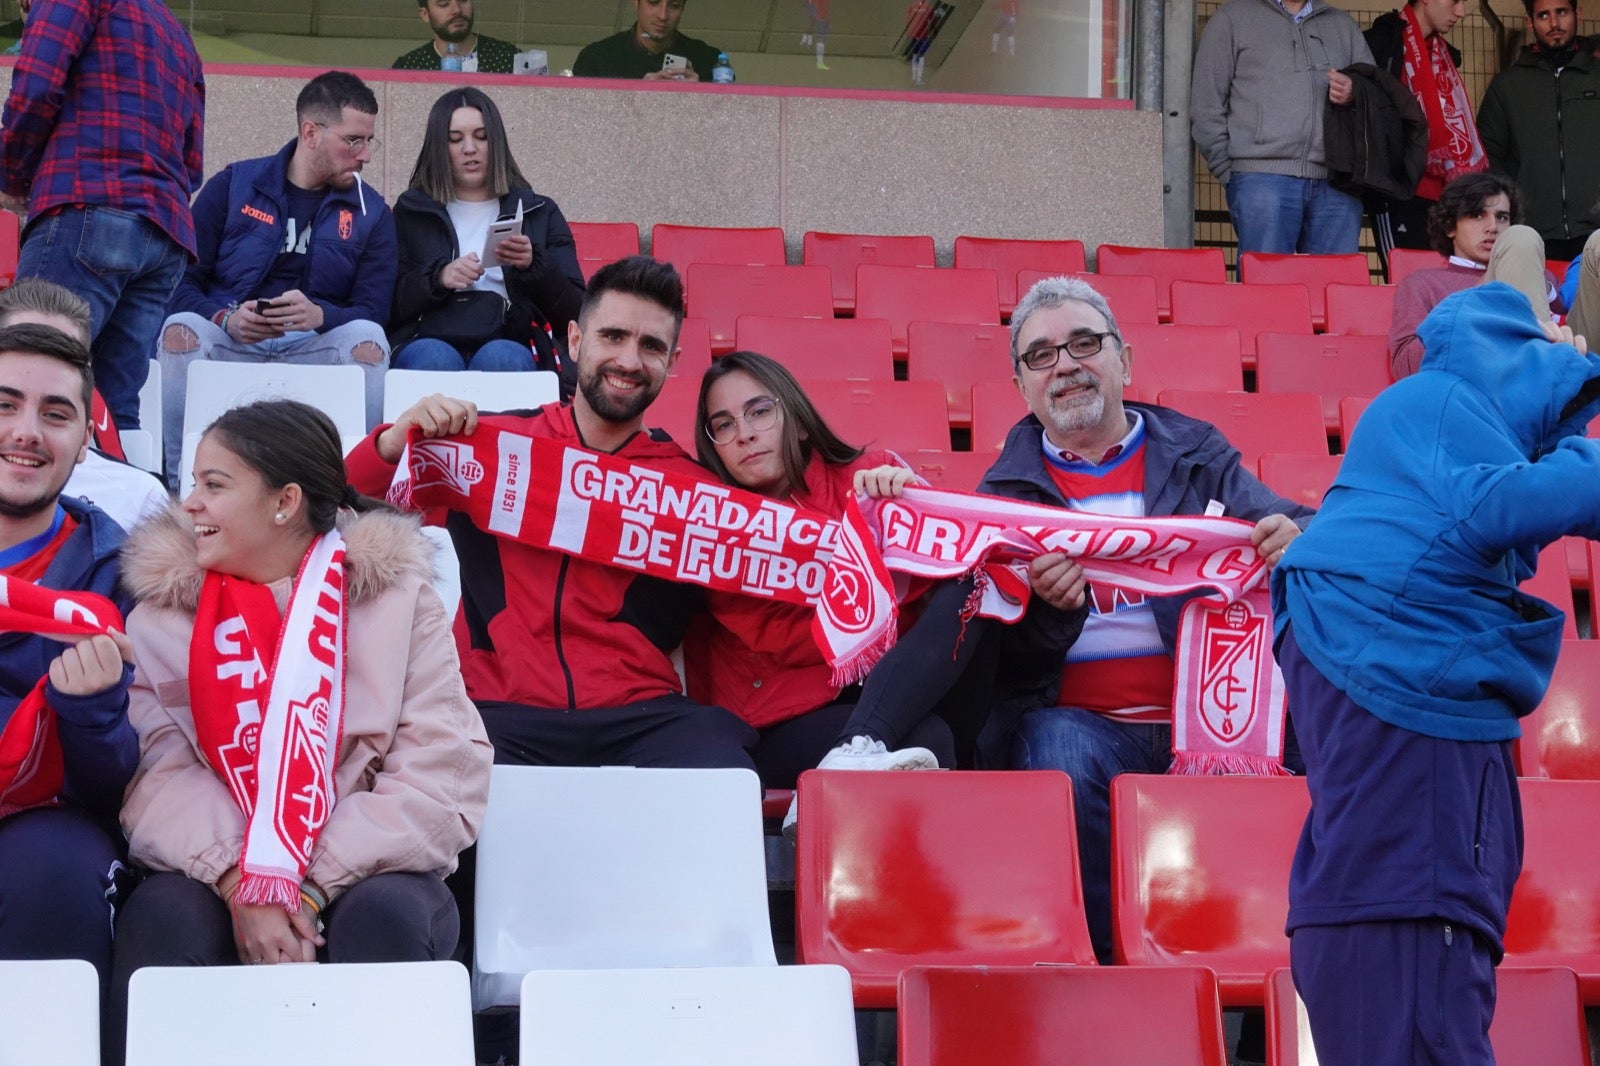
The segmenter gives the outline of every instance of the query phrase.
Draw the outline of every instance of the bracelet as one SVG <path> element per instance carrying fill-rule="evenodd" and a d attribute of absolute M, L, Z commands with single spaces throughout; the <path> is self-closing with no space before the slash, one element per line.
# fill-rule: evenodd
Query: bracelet
<path fill-rule="evenodd" d="M 228 308 L 222 315 L 221 321 L 217 323 L 226 336 L 227 334 L 227 325 L 229 320 L 235 312 L 237 308 Z"/>
<path fill-rule="evenodd" d="M 300 898 L 317 916 L 327 907 L 328 901 L 326 894 L 320 887 L 310 880 L 306 880 L 301 884 L 299 892 Z"/>

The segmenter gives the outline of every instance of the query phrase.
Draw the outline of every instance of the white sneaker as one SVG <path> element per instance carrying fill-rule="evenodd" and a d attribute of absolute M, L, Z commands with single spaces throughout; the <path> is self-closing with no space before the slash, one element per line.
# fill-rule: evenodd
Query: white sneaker
<path fill-rule="evenodd" d="M 928 748 L 914 747 L 889 751 L 883 742 L 859 735 L 827 752 L 817 765 L 818 770 L 940 770 L 936 757 Z M 782 823 L 781 832 L 793 844 L 796 832 L 798 793 L 796 793 Z"/>

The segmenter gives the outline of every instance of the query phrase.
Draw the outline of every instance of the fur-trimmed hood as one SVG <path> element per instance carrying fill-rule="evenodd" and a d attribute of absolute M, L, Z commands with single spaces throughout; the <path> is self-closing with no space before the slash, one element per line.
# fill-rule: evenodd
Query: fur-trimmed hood
<path fill-rule="evenodd" d="M 199 566 L 192 524 L 176 505 L 138 525 L 130 534 L 122 550 L 122 583 L 137 602 L 193 614 L 196 610 L 205 571 Z M 346 578 L 349 603 L 354 607 L 373 600 L 396 585 L 406 574 L 414 573 L 426 582 L 434 579 L 433 545 L 421 534 L 417 518 L 383 510 L 357 515 L 342 511 L 338 526 L 346 541 Z"/>

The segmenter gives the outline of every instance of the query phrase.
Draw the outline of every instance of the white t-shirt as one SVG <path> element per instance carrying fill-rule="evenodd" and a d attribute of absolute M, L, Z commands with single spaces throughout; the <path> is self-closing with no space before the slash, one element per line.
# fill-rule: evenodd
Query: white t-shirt
<path fill-rule="evenodd" d="M 490 225 L 499 217 L 499 200 L 492 199 L 485 201 L 471 201 L 453 200 L 445 206 L 456 232 L 457 246 L 462 256 L 470 252 L 481 255 Z M 502 266 L 488 266 L 471 288 L 496 292 L 503 298 L 508 298 Z"/>

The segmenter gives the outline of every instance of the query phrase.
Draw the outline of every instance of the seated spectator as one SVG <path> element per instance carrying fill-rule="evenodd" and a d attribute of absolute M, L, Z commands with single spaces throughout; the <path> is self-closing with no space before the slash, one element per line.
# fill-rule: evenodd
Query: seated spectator
<path fill-rule="evenodd" d="M 985 493 L 1103 514 L 1139 517 L 1218 514 L 1255 522 L 1251 540 L 1272 566 L 1314 512 L 1274 494 L 1243 467 L 1239 454 L 1213 426 L 1167 408 L 1122 401 L 1133 361 L 1108 304 L 1086 281 L 1054 277 L 1040 282 L 1019 302 L 1010 324 L 1014 375 L 1031 413 L 1010 431 L 1000 457 L 979 488 Z M 1014 736 L 1012 759 L 1015 768 L 1064 770 L 1072 779 L 1086 910 L 1091 938 L 1100 961 L 1111 962 L 1109 795 L 1111 781 L 1122 772 L 1166 773 L 1172 761 L 1173 657 L 1182 596 L 1144 596 L 1120 591 L 1114 596 L 1091 595 L 1088 619 L 1055 673 L 1052 689 L 1040 693 L 1038 708 L 1022 714 Z"/>
<path fill-rule="evenodd" d="M 584 46 L 572 66 L 574 76 L 647 80 L 710 81 L 720 50 L 704 42 L 680 33 L 677 28 L 688 0 L 631 0 L 637 17 L 629 29 Z"/>
<path fill-rule="evenodd" d="M 463 685 L 448 618 L 430 584 L 432 550 L 413 520 L 357 495 L 345 482 L 339 435 L 328 416 L 305 404 L 279 399 L 228 410 L 208 428 L 198 447 L 196 486 L 182 504 L 136 530 L 125 551 L 125 578 L 138 604 L 129 627 L 138 666 L 130 712 L 142 753 L 121 815 L 133 862 L 148 873 L 118 917 L 112 1039 L 121 1040 L 128 978 L 143 966 L 447 960 L 458 946 L 459 916 L 443 879 L 475 836 L 486 806 L 491 750 Z M 271 827 L 291 821 L 305 831 L 285 841 Z"/>
<path fill-rule="evenodd" d="M 82 498 L 103 510 L 125 530 L 169 505 L 170 498 L 159 478 L 124 461 L 103 454 L 94 445 L 93 437 L 82 461 L 74 467 L 62 494 Z M 0 294 L 0 327 L 27 323 L 56 329 L 89 347 L 91 310 L 87 301 L 57 284 L 35 277 L 20 279 Z"/>
<path fill-rule="evenodd" d="M 233 163 L 206 183 L 193 205 L 199 252 L 174 294 L 157 346 L 163 374 L 166 466 L 170 483 L 178 478 L 188 366 L 195 360 L 359 365 L 366 373 L 369 426 L 381 420 L 383 375 L 390 357 L 385 330 L 394 289 L 397 256 L 392 214 L 380 195 L 364 187 L 360 173 L 375 147 L 376 97 L 358 77 L 334 70 L 312 79 L 296 99 L 297 136 L 275 155 Z"/>
<path fill-rule="evenodd" d="M 395 59 L 391 69 L 412 70 L 443 70 L 447 55 L 459 61 L 459 67 L 448 68 L 468 73 L 512 73 L 517 46 L 509 42 L 474 32 L 474 0 L 418 0 L 419 16 L 430 28 L 434 39 Z"/>
<path fill-rule="evenodd" d="M 437 370 L 560 370 L 568 327 L 581 305 L 585 288 L 569 225 L 553 200 L 535 194 L 513 158 L 501 116 L 492 99 L 474 87 L 448 91 L 433 104 L 409 188 L 397 200 L 394 213 L 400 265 L 391 315 L 392 367 Z M 498 241 L 492 261 L 479 257 L 497 220 L 516 224 L 516 231 Z"/>
<path fill-rule="evenodd" d="M 0 959 L 78 958 L 94 963 L 104 986 L 111 969 L 111 921 L 118 903 L 123 850 L 115 819 L 137 760 L 138 742 L 128 718 L 131 646 L 119 630 L 130 602 L 119 588 L 118 552 L 124 532 L 100 509 L 61 492 L 90 439 L 91 354 L 75 337 L 53 328 L 28 324 L 0 328 L 0 421 L 6 459 L 0 466 L 0 576 L 4 577 L 7 623 L 0 663 Z M 57 619 L 94 613 L 100 635 L 64 635 Z"/>
<path fill-rule="evenodd" d="M 1486 172 L 1464 176 L 1446 186 L 1437 203 L 1429 211 L 1428 226 L 1432 247 L 1448 260 L 1445 266 L 1414 271 L 1402 279 L 1396 290 L 1389 342 L 1391 374 L 1397 380 L 1416 372 L 1424 356 L 1418 330 L 1423 319 L 1448 294 L 1489 281 L 1504 281 L 1525 294 L 1540 321 L 1550 321 L 1555 282 L 1545 274 L 1544 244 L 1536 232 L 1522 224 L 1522 200 L 1516 184 L 1498 173 Z"/>

